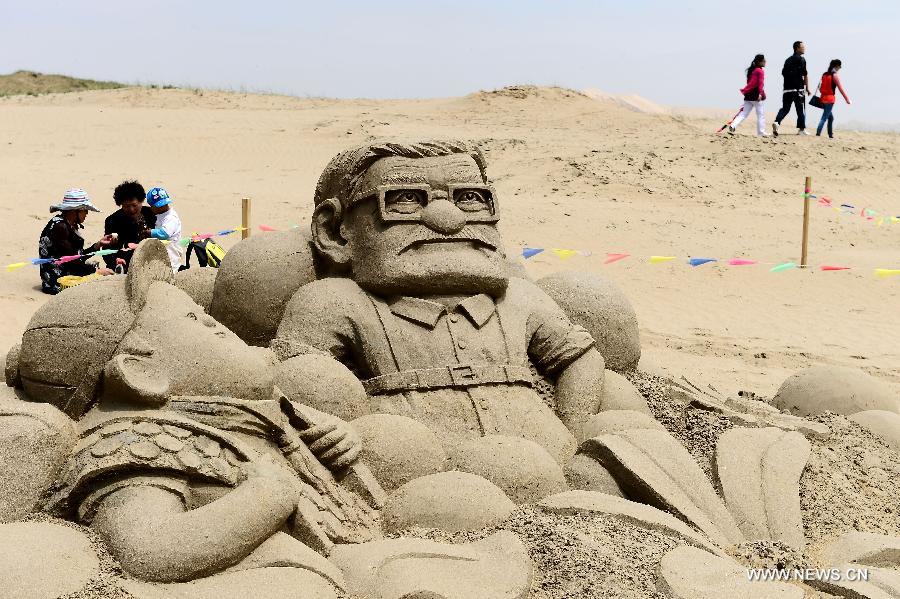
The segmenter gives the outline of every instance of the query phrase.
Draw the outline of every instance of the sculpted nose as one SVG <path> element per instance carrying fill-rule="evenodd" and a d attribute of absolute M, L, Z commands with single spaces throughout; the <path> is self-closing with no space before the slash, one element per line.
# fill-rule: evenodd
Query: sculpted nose
<path fill-rule="evenodd" d="M 448 200 L 442 199 L 438 199 L 430 201 L 422 213 L 422 221 L 424 225 L 437 232 L 446 235 L 451 235 L 459 232 L 465 225 L 465 217 L 462 211 Z"/>

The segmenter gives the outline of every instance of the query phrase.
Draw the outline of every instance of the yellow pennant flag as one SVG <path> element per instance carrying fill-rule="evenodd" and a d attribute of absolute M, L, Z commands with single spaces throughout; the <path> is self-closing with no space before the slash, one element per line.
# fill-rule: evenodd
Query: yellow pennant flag
<path fill-rule="evenodd" d="M 885 269 L 879 268 L 874 271 L 876 276 L 879 278 L 886 278 L 893 275 L 900 275 L 900 269 Z"/>
<path fill-rule="evenodd" d="M 649 260 L 651 264 L 655 264 L 674 260 L 677 257 L 673 256 L 650 256 Z"/>
<path fill-rule="evenodd" d="M 7 265 L 6 268 L 7 272 L 11 272 L 19 268 L 26 266 L 27 265 L 31 263 L 29 262 L 18 262 L 20 263 L 15 263 Z"/>
<path fill-rule="evenodd" d="M 578 250 L 567 249 L 563 249 L 555 248 L 551 250 L 555 255 L 561 259 L 567 259 L 573 256 L 578 254 Z"/>

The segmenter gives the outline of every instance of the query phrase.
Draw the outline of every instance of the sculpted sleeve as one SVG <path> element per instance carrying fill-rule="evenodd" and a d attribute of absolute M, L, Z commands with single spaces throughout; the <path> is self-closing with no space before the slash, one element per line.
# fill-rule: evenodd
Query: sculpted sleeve
<path fill-rule="evenodd" d="M 366 296 L 351 279 L 328 278 L 311 282 L 298 290 L 289 302 L 271 347 L 282 361 L 290 358 L 317 350 L 329 354 L 343 363 L 351 362 L 357 340 L 355 318 L 359 311 L 360 300 Z"/>
<path fill-rule="evenodd" d="M 585 329 L 573 323 L 550 297 L 532 283 L 514 278 L 511 282 L 511 290 L 520 293 L 527 303 L 525 307 L 528 311 L 526 334 L 529 341 L 528 354 L 535 366 L 544 374 L 553 377 L 581 356 L 594 345 L 594 340 Z"/>

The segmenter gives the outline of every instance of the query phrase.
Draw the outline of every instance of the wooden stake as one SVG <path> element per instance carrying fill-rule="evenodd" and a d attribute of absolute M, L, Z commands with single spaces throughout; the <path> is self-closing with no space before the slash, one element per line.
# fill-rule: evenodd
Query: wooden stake
<path fill-rule="evenodd" d="M 811 177 L 807 176 L 805 180 L 804 200 L 803 223 L 802 240 L 801 263 L 801 268 L 807 267 L 808 247 L 809 219 L 810 198 L 811 190 Z"/>
<path fill-rule="evenodd" d="M 250 220 L 251 198 L 242 198 L 242 225 L 243 229 L 241 232 L 241 239 L 247 239 L 250 235 Z"/>

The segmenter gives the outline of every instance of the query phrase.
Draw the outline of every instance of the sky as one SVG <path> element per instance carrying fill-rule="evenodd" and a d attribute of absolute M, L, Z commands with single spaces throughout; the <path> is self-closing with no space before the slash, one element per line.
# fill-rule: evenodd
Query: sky
<path fill-rule="evenodd" d="M 835 113 L 842 121 L 900 127 L 900 114 L 894 105 L 900 97 L 900 77 L 893 71 L 900 57 L 900 3 L 896 0 L 758 0 L 754 2 L 623 0 L 480 0 L 403 0 L 314 2 L 282 0 L 64 0 L 0 0 L 0 74 L 22 69 L 131 83 L 153 83 L 345 98 L 412 98 L 459 96 L 479 90 L 526 83 L 597 89 L 616 94 L 637 94 L 667 106 L 737 108 L 745 70 L 756 53 L 767 55 L 768 110 L 780 102 L 781 68 L 794 40 L 804 40 L 813 87 L 831 58 L 843 59 L 842 81 L 854 105 L 837 104 Z"/>

